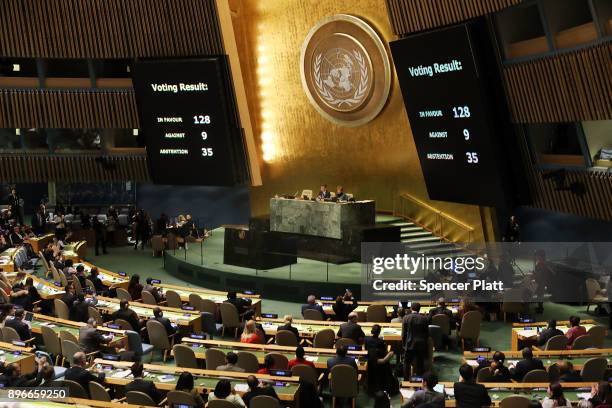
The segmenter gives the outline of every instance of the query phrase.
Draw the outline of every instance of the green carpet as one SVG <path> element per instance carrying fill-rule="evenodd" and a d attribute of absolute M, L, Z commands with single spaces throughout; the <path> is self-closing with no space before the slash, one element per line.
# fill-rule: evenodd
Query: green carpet
<path fill-rule="evenodd" d="M 123 247 L 121 248 L 109 248 L 109 254 L 100 256 L 88 256 L 91 262 L 101 267 L 114 271 L 124 271 L 130 275 L 138 273 L 143 281 L 146 277 L 160 279 L 164 282 L 187 286 L 193 286 L 192 284 L 170 275 L 163 268 L 163 262 L 161 258 L 154 258 L 150 249 L 140 250 L 135 250 L 131 247 Z M 481 345 L 490 347 L 494 350 L 506 350 L 510 349 L 511 333 L 511 323 L 498 322 L 484 322 L 481 331 Z M 593 313 L 586 314 L 586 306 L 574 306 L 550 303 L 545 305 L 544 313 L 536 316 L 537 321 L 552 319 L 565 320 L 571 315 L 577 315 L 584 319 L 594 319 L 607 328 L 608 316 L 598 316 Z M 435 369 L 441 381 L 455 381 L 458 377 L 458 368 L 461 361 L 461 352 L 457 349 L 447 352 L 437 352 L 435 356 Z M 288 314 L 300 317 L 300 306 L 304 300 L 297 298 L 295 303 L 265 300 L 262 303 L 262 311 L 281 315 Z M 373 405 L 372 401 L 362 392 L 357 402 L 359 407 L 369 407 Z M 612 339 L 609 334 L 604 344 L 608 347 L 612 347 Z M 399 400 L 396 396 L 393 401 L 393 407 L 399 407 Z"/>

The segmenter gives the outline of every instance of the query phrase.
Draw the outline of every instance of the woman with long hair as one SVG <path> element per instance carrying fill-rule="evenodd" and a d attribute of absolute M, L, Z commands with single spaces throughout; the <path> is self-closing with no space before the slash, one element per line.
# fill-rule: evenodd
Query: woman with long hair
<path fill-rule="evenodd" d="M 263 343 L 263 339 L 256 327 L 256 322 L 253 320 L 249 320 L 246 324 L 240 338 L 240 342 L 245 343 L 250 343 L 261 344 Z"/>
<path fill-rule="evenodd" d="M 141 299 L 143 287 L 140 283 L 139 279 L 140 279 L 138 274 L 135 274 L 131 276 L 128 286 L 128 291 L 133 300 Z"/>
<path fill-rule="evenodd" d="M 241 408 L 246 406 L 240 395 L 236 395 L 232 389 L 230 381 L 226 379 L 221 379 L 215 386 L 214 392 L 209 395 L 209 401 L 216 400 L 225 400 L 230 402 L 236 406 Z"/>
<path fill-rule="evenodd" d="M 185 371 L 180 374 L 177 382 L 175 390 L 185 392 L 191 395 L 194 399 L 196 403 L 196 408 L 204 408 L 204 402 L 200 394 L 194 388 L 194 379 L 192 374 Z"/>
<path fill-rule="evenodd" d="M 554 408 L 567 407 L 571 408 L 571 403 L 566 400 L 563 394 L 563 389 L 560 383 L 556 382 L 550 384 L 548 388 L 548 393 L 547 397 L 543 400 L 542 405 L 543 408 Z"/>

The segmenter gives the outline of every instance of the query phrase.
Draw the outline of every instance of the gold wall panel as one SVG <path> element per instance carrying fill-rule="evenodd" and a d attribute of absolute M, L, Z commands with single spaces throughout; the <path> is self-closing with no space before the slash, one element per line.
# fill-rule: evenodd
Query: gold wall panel
<path fill-rule="evenodd" d="M 251 206 L 253 215 L 269 213 L 269 198 L 275 194 L 294 193 L 303 189 L 318 189 L 319 183 L 328 183 L 332 189 L 339 183 L 357 198 L 376 199 L 378 210 L 392 210 L 396 198 L 403 192 L 407 192 L 475 228 L 475 240 L 483 239 L 481 214 L 487 214 L 476 206 L 428 201 L 424 181 L 398 83 L 394 75 L 389 101 L 379 116 L 364 126 L 353 128 L 338 126 L 321 117 L 309 102 L 301 84 L 299 63 L 301 45 L 312 26 L 323 17 L 340 13 L 354 14 L 370 22 L 386 42 L 396 39 L 389 23 L 385 0 L 354 0 L 349 2 L 309 0 L 269 0 L 263 1 L 235 0 L 231 2 L 235 31 L 246 89 L 262 165 L 263 186 L 251 188 Z"/>

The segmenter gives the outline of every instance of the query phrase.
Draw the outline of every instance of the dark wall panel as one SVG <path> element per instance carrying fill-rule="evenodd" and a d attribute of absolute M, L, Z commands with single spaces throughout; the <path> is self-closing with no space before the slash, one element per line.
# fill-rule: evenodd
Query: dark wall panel
<path fill-rule="evenodd" d="M 394 33 L 399 35 L 411 33 L 457 23 L 476 17 L 491 13 L 520 3 L 524 0 L 387 0 L 387 6 Z"/>
<path fill-rule="evenodd" d="M 14 57 L 93 58 L 115 58 L 223 54 L 223 50 L 216 7 L 214 0 L 1 0 L 0 5 L 0 55 Z"/>
<path fill-rule="evenodd" d="M 0 90 L 0 128 L 139 128 L 139 123 L 133 91 L 71 90 L 36 90 Z"/>
<path fill-rule="evenodd" d="M 608 42 L 572 52 L 505 66 L 503 72 L 507 88 L 507 95 L 515 122 L 524 123 L 557 122 L 569 122 L 587 120 L 603 120 L 612 119 L 612 43 Z"/>

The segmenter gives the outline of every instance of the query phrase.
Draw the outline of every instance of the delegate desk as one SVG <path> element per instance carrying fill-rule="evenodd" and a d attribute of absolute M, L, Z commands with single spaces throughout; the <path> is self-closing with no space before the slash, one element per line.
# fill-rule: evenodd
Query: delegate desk
<path fill-rule="evenodd" d="M 183 337 L 181 342 L 192 347 L 197 359 L 205 360 L 206 349 L 211 348 L 219 349 L 225 353 L 232 352 L 236 353 L 242 351 L 250 352 L 257 357 L 260 365 L 264 364 L 264 359 L 266 354 L 273 352 L 281 354 L 291 360 L 295 358 L 295 347 L 281 346 L 274 344 L 250 344 L 228 341 L 206 340 L 187 337 Z M 312 362 L 318 370 L 325 370 L 327 367 L 327 359 L 336 355 L 335 349 L 315 348 L 305 347 L 305 359 Z M 348 354 L 356 359 L 359 373 L 367 371 L 367 351 L 363 350 L 355 351 L 348 350 Z"/>
<path fill-rule="evenodd" d="M 67 331 L 79 339 L 79 328 L 86 325 L 86 323 L 67 320 L 45 315 L 34 313 L 30 326 L 33 334 L 42 335 L 42 327 L 45 326 L 51 328 L 59 335 L 61 331 Z M 112 335 L 113 337 L 107 345 L 112 348 L 121 348 L 127 346 L 127 336 L 124 330 L 119 330 L 101 326 L 96 329 L 106 335 Z"/>
<path fill-rule="evenodd" d="M 127 288 L 129 284 L 129 277 L 120 275 L 120 274 L 98 267 L 98 276 L 101 280 L 104 285 L 110 288 L 116 288 L 118 287 Z M 75 268 L 79 265 L 83 265 L 86 273 L 88 275 L 93 267 L 96 266 L 88 262 L 82 261 L 73 265 Z"/>
<path fill-rule="evenodd" d="M 536 344 L 539 333 L 547 327 L 548 323 L 546 322 L 535 322 L 533 323 L 514 323 L 512 329 L 511 346 L 511 350 L 519 350 L 524 347 L 534 345 Z M 569 321 L 559 321 L 557 324 L 557 328 L 565 334 L 569 329 Z M 595 321 L 591 320 L 585 320 L 580 323 L 588 331 L 591 327 L 595 326 Z"/>
<path fill-rule="evenodd" d="M 33 280 L 34 286 L 37 290 L 40 296 L 44 300 L 57 299 L 61 298 L 66 293 L 61 286 L 56 286 L 56 285 L 38 277 L 33 275 L 29 275 Z"/>
<path fill-rule="evenodd" d="M 546 368 L 560 360 L 566 360 L 572 363 L 575 370 L 581 370 L 586 361 L 592 358 L 602 357 L 608 359 L 608 367 L 611 367 L 612 359 L 612 348 L 606 348 L 602 349 L 568 350 L 552 350 L 548 351 L 542 350 L 533 350 L 534 357 L 541 359 Z M 477 357 L 484 357 L 491 360 L 495 351 L 487 352 L 477 352 L 465 351 L 463 357 L 463 363 L 466 363 L 474 367 L 478 367 Z M 522 351 L 503 351 L 506 358 L 506 365 L 510 365 L 517 362 L 522 359 Z"/>
<path fill-rule="evenodd" d="M 231 380 L 233 388 L 239 395 L 243 395 L 248 389 L 246 382 L 247 377 L 253 374 L 225 371 L 207 370 L 148 364 L 144 364 L 145 375 L 142 379 L 154 382 L 157 389 L 165 391 L 174 391 L 180 373 L 187 371 L 194 376 L 194 388 L 199 392 L 213 392 L 219 380 L 223 378 Z M 124 386 L 133 380 L 130 370 L 132 362 L 119 362 L 96 359 L 90 370 L 106 372 L 106 384 Z M 299 376 L 283 377 L 258 374 L 257 377 L 260 381 L 271 382 L 277 394 L 282 401 L 293 401 L 299 386 Z"/>
<path fill-rule="evenodd" d="M 16 272 L 21 264 L 25 261 L 27 261 L 27 252 L 24 246 L 16 247 L 9 248 L 4 251 L 0 254 L 0 270 L 7 272 Z"/>
<path fill-rule="evenodd" d="M 36 365 L 34 349 L 30 347 L 24 347 L 13 345 L 12 343 L 0 342 L 0 361 L 5 366 L 12 363 L 18 364 L 21 369 L 21 372 L 25 374 L 34 371 Z"/>
<path fill-rule="evenodd" d="M 44 249 L 45 249 L 49 242 L 52 242 L 54 235 L 53 233 L 48 233 L 43 235 L 35 237 L 29 238 L 28 241 L 32 247 L 33 250 L 35 254 L 37 254 Z"/>
<path fill-rule="evenodd" d="M 353 310 L 358 313 L 367 313 L 368 306 L 376 304 L 383 305 L 386 307 L 387 317 L 391 317 L 394 311 L 398 306 L 398 302 L 375 302 L 357 301 L 357 307 Z M 332 306 L 335 304 L 335 300 L 316 300 L 321 305 L 326 316 L 330 317 L 335 316 L 335 313 Z M 419 302 L 421 305 L 420 313 L 424 314 L 428 314 L 430 310 L 436 307 L 438 303 L 432 302 Z M 447 308 L 455 315 L 457 314 L 459 307 L 459 302 L 446 303 Z M 351 301 L 345 301 L 345 304 L 352 305 Z"/>
<path fill-rule="evenodd" d="M 482 383 L 486 388 L 494 406 L 497 407 L 503 399 L 513 395 L 521 395 L 531 400 L 535 399 L 541 401 L 547 396 L 547 390 L 549 383 Z M 590 398 L 591 387 L 596 382 L 578 382 L 576 383 L 561 383 L 564 390 L 564 395 L 566 399 L 574 404 L 578 403 L 581 399 Z M 401 392 L 402 402 L 411 397 L 414 392 L 422 387 L 422 383 L 408 382 L 405 381 L 401 383 Z M 447 399 L 445 402 L 445 407 L 456 407 L 456 401 L 454 398 L 454 383 L 450 382 L 440 382 L 445 388 Z"/>
<path fill-rule="evenodd" d="M 194 332 L 201 332 L 201 316 L 199 311 L 194 311 L 147 304 L 136 302 L 129 302 L 129 308 L 133 310 L 139 317 L 147 320 L 153 317 L 153 309 L 158 307 L 163 311 L 163 315 L 178 326 L 185 331 Z M 98 302 L 95 307 L 103 314 L 110 315 L 119 309 L 120 299 L 102 297 L 98 297 Z"/>
<path fill-rule="evenodd" d="M 308 339 L 314 338 L 317 332 L 327 329 L 332 329 L 336 334 L 342 322 L 306 320 L 293 320 L 292 325 L 300 332 L 300 337 Z M 359 322 L 360 325 L 366 336 L 370 335 L 371 328 L 375 324 L 380 325 L 382 329 L 380 337 L 388 342 L 401 342 L 402 328 L 402 323 L 379 323 Z M 275 336 L 278 326 L 285 324 L 283 319 L 269 319 L 265 318 L 260 321 L 267 336 Z"/>
<path fill-rule="evenodd" d="M 343 231 L 347 226 L 362 225 L 375 225 L 375 202 L 371 200 L 351 202 L 338 202 L 316 201 L 296 199 L 272 198 L 270 202 L 270 231 L 309 235 L 337 239 L 343 239 Z"/>
<path fill-rule="evenodd" d="M 213 290 L 195 287 L 190 287 L 162 283 L 158 284 L 154 284 L 155 287 L 161 289 L 164 294 L 169 290 L 175 291 L 180 297 L 182 302 L 189 303 L 189 295 L 193 293 L 198 295 L 203 299 L 207 299 L 219 304 L 227 300 L 227 292 Z M 251 306 L 255 311 L 257 315 L 261 315 L 261 300 L 260 295 L 253 295 L 238 293 L 237 296 L 241 298 L 246 298 L 251 299 L 252 303 Z"/>

